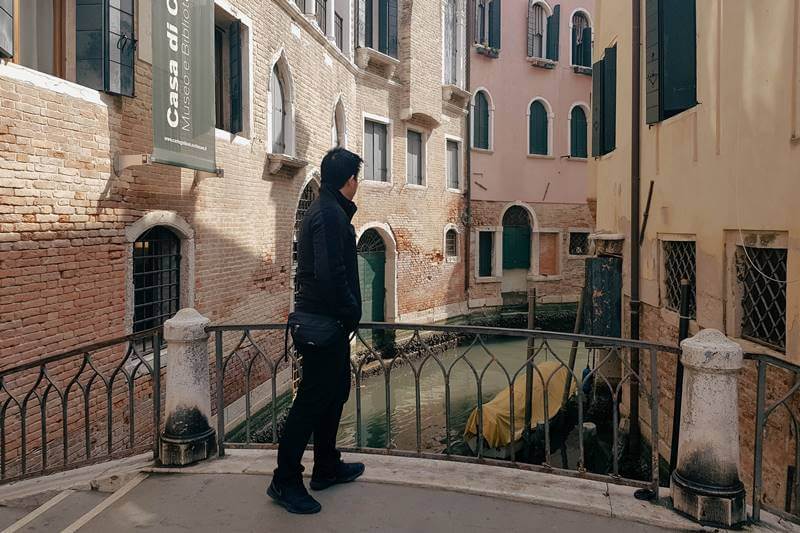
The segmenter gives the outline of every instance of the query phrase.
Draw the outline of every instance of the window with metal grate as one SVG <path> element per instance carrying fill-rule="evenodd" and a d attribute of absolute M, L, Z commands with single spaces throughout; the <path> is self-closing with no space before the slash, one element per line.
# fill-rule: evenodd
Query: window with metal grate
<path fill-rule="evenodd" d="M 664 281 L 665 297 L 664 306 L 675 311 L 680 311 L 681 295 L 681 280 L 686 279 L 689 283 L 689 318 L 696 318 L 696 245 L 694 241 L 663 241 L 664 263 L 665 280 Z"/>
<path fill-rule="evenodd" d="M 787 250 L 778 248 L 757 248 L 739 246 L 736 253 L 736 265 L 737 279 L 740 285 L 742 320 L 742 337 L 768 346 L 780 351 L 786 351 L 786 296 Z"/>
<path fill-rule="evenodd" d="M 584 256 L 589 254 L 589 232 L 570 232 L 569 249 L 569 255 L 578 256 Z"/>

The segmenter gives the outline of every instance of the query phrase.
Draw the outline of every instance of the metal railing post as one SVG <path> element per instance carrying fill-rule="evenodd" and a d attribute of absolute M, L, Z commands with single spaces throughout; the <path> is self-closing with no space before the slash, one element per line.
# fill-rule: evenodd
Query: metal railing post
<path fill-rule="evenodd" d="M 224 447 L 225 435 L 225 421 L 224 410 L 225 406 L 223 385 L 224 381 L 223 368 L 223 331 L 215 331 L 215 355 L 216 377 L 217 423 L 217 452 L 219 458 L 225 455 Z"/>

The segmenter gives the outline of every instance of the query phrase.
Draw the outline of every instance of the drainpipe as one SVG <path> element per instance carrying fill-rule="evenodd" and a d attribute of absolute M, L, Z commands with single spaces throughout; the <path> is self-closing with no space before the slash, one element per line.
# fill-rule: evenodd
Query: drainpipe
<path fill-rule="evenodd" d="M 469 299 L 471 264 L 471 236 L 472 220 L 471 197 L 471 160 L 472 156 L 471 147 L 471 106 L 468 102 L 468 110 L 466 122 L 466 138 L 464 142 L 464 147 L 466 155 L 464 183 L 465 187 L 466 218 L 465 223 L 464 283 L 466 299 L 468 303 Z M 475 2 L 466 2 L 466 18 L 465 25 L 466 29 L 465 36 L 466 40 L 465 44 L 465 88 L 469 91 L 471 87 L 471 52 L 472 32 L 472 7 Z"/>
<path fill-rule="evenodd" d="M 632 0 L 632 67 L 631 104 L 632 108 L 631 121 L 631 236 L 630 240 L 631 280 L 630 325 L 630 336 L 632 340 L 638 340 L 640 336 L 640 245 L 640 176 L 641 168 L 640 153 L 641 145 L 640 117 L 641 41 L 641 0 Z M 631 401 L 629 445 L 632 456 L 637 457 L 640 447 L 639 404 L 639 382 L 632 379 L 630 389 Z M 631 349 L 631 370 L 639 376 L 640 361 L 638 349 Z"/>

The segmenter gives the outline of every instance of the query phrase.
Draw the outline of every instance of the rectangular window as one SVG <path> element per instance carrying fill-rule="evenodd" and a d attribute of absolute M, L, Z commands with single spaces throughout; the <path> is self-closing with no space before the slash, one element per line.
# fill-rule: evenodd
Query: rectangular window
<path fill-rule="evenodd" d="M 424 150 L 423 135 L 417 131 L 407 130 L 407 180 L 409 184 L 418 185 L 424 185 L 424 171 L 425 167 L 424 162 Z"/>
<path fill-rule="evenodd" d="M 243 52 L 243 38 L 245 34 L 246 28 L 241 22 L 217 6 L 215 12 L 215 93 L 216 127 L 234 134 L 242 132 L 244 128 L 244 95 L 243 86 L 245 58 Z"/>
<path fill-rule="evenodd" d="M 337 48 L 341 51 L 344 51 L 343 46 L 344 42 L 343 37 L 343 18 L 339 13 L 335 13 L 335 40 Z"/>
<path fill-rule="evenodd" d="M 447 142 L 447 188 L 454 190 L 460 190 L 460 146 L 457 141 L 449 140 Z"/>
<path fill-rule="evenodd" d="M 571 232 L 569 238 L 569 255 L 578 256 L 584 256 L 589 254 L 589 232 Z"/>
<path fill-rule="evenodd" d="M 664 306 L 675 311 L 680 311 L 681 301 L 681 281 L 685 279 L 689 282 L 689 317 L 696 319 L 696 245 L 694 241 L 663 241 L 664 261 L 664 285 L 665 297 Z"/>
<path fill-rule="evenodd" d="M 360 0 L 358 5 L 359 31 L 358 45 L 375 49 L 384 54 L 397 58 L 398 54 L 398 0 Z"/>
<path fill-rule="evenodd" d="M 696 15 L 696 0 L 647 0 L 646 11 L 646 123 L 652 124 L 662 121 L 695 106 L 697 102 Z"/>
<path fill-rule="evenodd" d="M 366 119 L 365 123 L 364 140 L 364 169 L 365 179 L 373 181 L 384 182 L 388 181 L 387 125 Z"/>
<path fill-rule="evenodd" d="M 493 275 L 494 239 L 494 232 L 488 231 L 479 231 L 479 271 L 478 273 L 479 277 L 490 277 Z"/>
<path fill-rule="evenodd" d="M 327 34 L 327 4 L 328 0 L 315 0 L 316 4 L 316 22 L 321 31 L 325 34 Z"/>
<path fill-rule="evenodd" d="M 736 253 L 736 271 L 741 297 L 741 319 L 742 337 L 768 346 L 780 351 L 786 351 L 786 290 L 787 268 L 787 250 L 779 248 L 759 248 L 738 246 Z"/>
<path fill-rule="evenodd" d="M 617 72 L 617 45 L 605 49 L 604 57 L 593 66 L 592 75 L 593 79 L 592 102 L 592 156 L 598 157 L 612 152 L 616 147 L 616 94 Z"/>

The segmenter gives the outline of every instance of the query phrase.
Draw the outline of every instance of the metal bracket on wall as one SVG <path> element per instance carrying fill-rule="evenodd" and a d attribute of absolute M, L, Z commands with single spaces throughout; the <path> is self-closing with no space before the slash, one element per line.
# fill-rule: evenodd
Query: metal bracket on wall
<path fill-rule="evenodd" d="M 120 176 L 123 170 L 131 167 L 148 165 L 152 163 L 152 158 L 151 154 L 133 154 L 131 155 L 115 154 L 113 161 L 113 171 L 116 176 Z"/>

